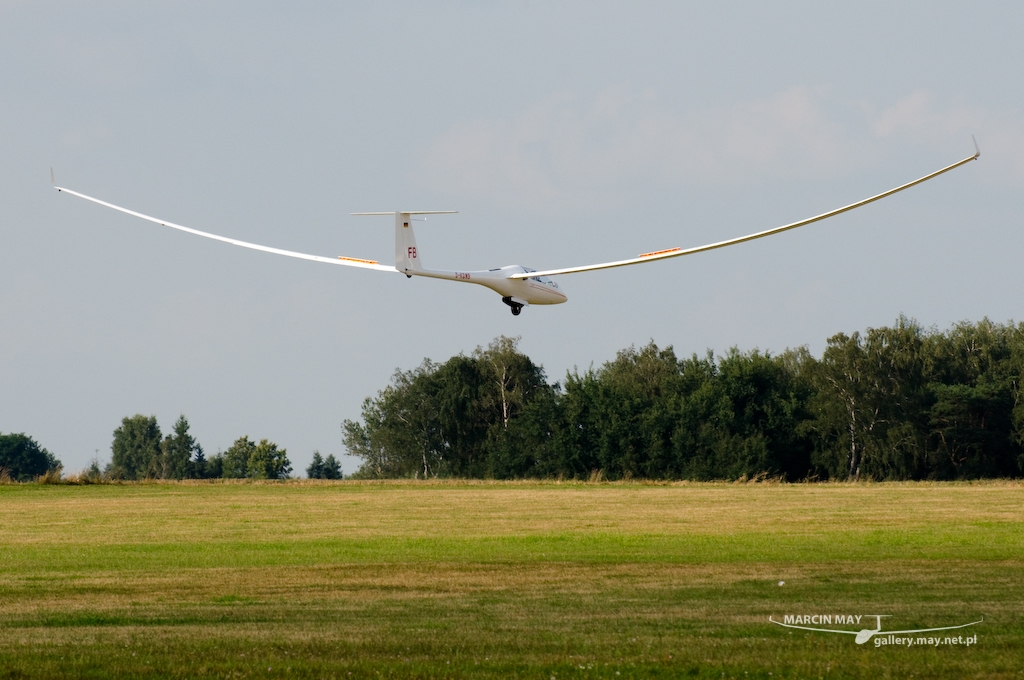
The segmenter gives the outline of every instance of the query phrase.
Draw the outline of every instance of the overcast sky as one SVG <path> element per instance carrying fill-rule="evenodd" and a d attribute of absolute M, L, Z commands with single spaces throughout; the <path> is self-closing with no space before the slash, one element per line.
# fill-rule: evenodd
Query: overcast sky
<path fill-rule="evenodd" d="M 155 414 L 166 433 L 182 413 L 209 455 L 244 435 L 278 442 L 301 472 L 314 452 L 342 454 L 340 422 L 359 417 L 362 400 L 386 386 L 393 371 L 471 351 L 500 335 L 521 336 L 521 348 L 558 380 L 575 367 L 598 366 L 629 345 L 672 345 L 679 354 L 807 346 L 818 355 L 831 334 L 890 324 L 902 313 L 943 330 L 958 321 L 1022 319 L 1024 170 L 1024 3 L 1002 3 L 546 3 L 222 3 L 0 2 L 0 432 L 27 432 L 77 472 L 95 456 L 108 462 L 113 431 L 125 415 Z M 408 209 L 460 211 L 416 226 L 425 265 L 472 270 L 514 264 L 545 268 L 600 262 L 671 247 L 699 245 L 801 219 L 896 186 L 972 154 L 974 133 L 983 159 L 899 195 L 817 225 L 731 248 L 650 265 L 561 277 L 569 303 L 512 314 L 485 288 L 319 264 L 249 251 L 176 232 L 52 191 L 49 167 L 64 186 L 198 229 L 303 252 L 389 260 L 394 250 L 391 219 L 348 216 L 353 211 Z"/>

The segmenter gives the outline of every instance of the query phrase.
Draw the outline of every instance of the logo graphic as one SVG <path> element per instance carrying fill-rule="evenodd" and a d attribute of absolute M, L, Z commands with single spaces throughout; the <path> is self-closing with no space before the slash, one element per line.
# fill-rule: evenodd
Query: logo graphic
<path fill-rule="evenodd" d="M 943 637 L 900 638 L 896 636 L 966 628 L 982 623 L 984 619 L 977 621 L 959 625 L 922 629 L 882 631 L 882 618 L 887 618 L 891 615 L 841 615 L 785 615 L 782 622 L 775 620 L 770 616 L 769 621 L 777 625 L 789 628 L 812 631 L 855 635 L 855 643 L 862 646 L 873 637 L 880 636 L 875 642 L 876 647 L 885 644 L 902 644 L 908 646 L 925 644 L 938 646 L 943 643 Z M 865 628 L 858 631 L 813 627 L 799 624 L 811 623 L 816 624 L 844 624 L 859 625 L 862 618 L 874 618 L 876 623 L 875 628 Z M 945 644 L 963 644 L 968 645 L 976 643 L 977 635 L 966 639 L 949 637 L 945 638 Z"/>

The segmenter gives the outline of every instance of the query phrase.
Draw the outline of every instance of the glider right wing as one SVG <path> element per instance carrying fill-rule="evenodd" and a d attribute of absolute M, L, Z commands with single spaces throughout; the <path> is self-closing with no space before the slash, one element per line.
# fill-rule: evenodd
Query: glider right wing
<path fill-rule="evenodd" d="M 546 270 L 516 274 L 509 278 L 522 279 L 543 276 L 551 276 L 576 273 L 645 263 L 703 252 L 769 236 L 826 219 L 868 204 L 924 182 L 979 158 L 980 154 L 975 141 L 976 153 L 971 156 L 915 180 L 862 200 L 807 219 L 751 234 L 701 246 L 684 249 L 677 247 L 645 253 L 633 258 L 597 264 Z"/>

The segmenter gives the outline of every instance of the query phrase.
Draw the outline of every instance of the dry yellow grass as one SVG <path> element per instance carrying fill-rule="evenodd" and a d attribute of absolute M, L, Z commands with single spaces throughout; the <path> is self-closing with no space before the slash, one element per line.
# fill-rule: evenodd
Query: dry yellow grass
<path fill-rule="evenodd" d="M 282 537 L 294 539 L 445 536 L 452 528 L 463 538 L 528 535 L 578 531 L 630 534 L 726 535 L 752 531 L 786 535 L 897 526 L 910 529 L 940 525 L 969 526 L 982 522 L 1024 522 L 1024 485 L 1013 481 L 953 485 L 925 483 L 770 485 L 696 484 L 590 484 L 462 482 L 326 482 L 213 484 L 186 482 L 122 486 L 50 487 L 5 503 L 6 530 L 3 543 L 119 543 L 195 539 L 198 529 L 204 541 Z"/>

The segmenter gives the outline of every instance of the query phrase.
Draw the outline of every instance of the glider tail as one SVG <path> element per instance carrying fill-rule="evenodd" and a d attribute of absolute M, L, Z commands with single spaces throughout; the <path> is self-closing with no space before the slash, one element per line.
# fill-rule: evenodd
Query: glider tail
<path fill-rule="evenodd" d="M 399 211 L 395 212 L 365 212 L 351 213 L 352 215 L 371 216 L 394 215 L 396 232 L 395 247 L 395 266 L 398 271 L 410 277 L 417 273 L 425 271 L 417 246 L 412 225 L 413 215 L 453 214 L 457 211 Z"/>
<path fill-rule="evenodd" d="M 396 245 L 395 260 L 397 270 L 408 275 L 414 272 L 422 271 L 423 267 L 417 247 L 412 222 L 412 213 L 395 212 Z"/>

